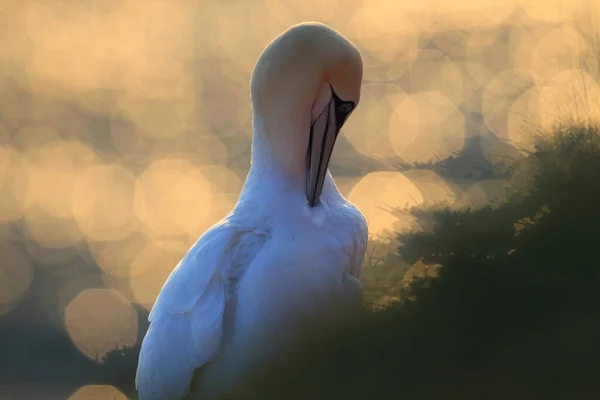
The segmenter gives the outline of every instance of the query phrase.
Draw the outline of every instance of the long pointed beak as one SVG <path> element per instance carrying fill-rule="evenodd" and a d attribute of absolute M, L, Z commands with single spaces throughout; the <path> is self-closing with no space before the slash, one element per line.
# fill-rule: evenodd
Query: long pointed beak
<path fill-rule="evenodd" d="M 325 109 L 315 120 L 312 125 L 309 140 L 307 156 L 307 174 L 306 193 L 308 202 L 311 207 L 318 205 L 329 163 L 336 139 L 340 131 L 343 124 L 354 107 L 354 103 L 349 101 L 342 101 L 335 93 L 332 87 L 332 97 L 328 105 Z"/>

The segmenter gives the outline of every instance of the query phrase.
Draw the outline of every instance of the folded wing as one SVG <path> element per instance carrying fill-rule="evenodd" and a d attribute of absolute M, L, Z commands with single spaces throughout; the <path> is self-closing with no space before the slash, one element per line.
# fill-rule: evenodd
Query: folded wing
<path fill-rule="evenodd" d="M 150 325 L 142 344 L 136 377 L 136 386 L 141 400 L 170 399 L 181 399 L 186 395 L 195 370 L 213 359 L 219 351 L 223 327 L 223 315 L 228 295 L 243 273 L 244 269 L 260 250 L 266 240 L 266 236 L 251 229 L 245 229 L 226 220 L 212 228 L 203 235 L 174 269 L 164 285 L 152 309 L 149 317 Z"/>

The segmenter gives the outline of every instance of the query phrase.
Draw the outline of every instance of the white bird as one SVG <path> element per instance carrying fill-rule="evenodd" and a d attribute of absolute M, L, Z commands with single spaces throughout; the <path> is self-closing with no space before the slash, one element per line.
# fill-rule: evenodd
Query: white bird
<path fill-rule="evenodd" d="M 251 166 L 238 201 L 231 213 L 201 236 L 175 268 L 164 285 L 150 313 L 150 326 L 142 344 L 136 378 L 136 386 L 141 400 L 157 400 L 190 398 L 215 399 L 227 394 L 268 361 L 281 354 L 304 333 L 306 328 L 334 320 L 348 310 L 358 309 L 362 298 L 362 289 L 358 277 L 367 242 L 367 224 L 361 212 L 340 194 L 327 167 L 339 131 L 359 101 L 362 76 L 362 61 L 358 49 L 340 33 L 322 23 L 301 23 L 285 31 L 266 47 L 255 66 L 251 81 L 251 100 L 253 112 L 253 131 Z"/>

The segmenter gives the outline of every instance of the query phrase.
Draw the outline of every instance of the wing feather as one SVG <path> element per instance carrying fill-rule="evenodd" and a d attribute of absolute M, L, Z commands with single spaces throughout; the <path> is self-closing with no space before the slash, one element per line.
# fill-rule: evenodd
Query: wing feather
<path fill-rule="evenodd" d="M 235 248 L 237 244 L 231 240 L 235 234 L 235 228 L 229 224 L 223 223 L 215 226 L 204 234 L 177 265 L 167 279 L 149 315 L 149 322 L 166 313 L 184 314 L 192 310 L 200 298 L 205 292 L 211 280 L 215 275 L 219 267 L 227 263 L 227 256 L 231 254 L 231 247 Z"/>
<path fill-rule="evenodd" d="M 260 250 L 264 241 L 260 233 L 254 234 L 253 229 L 243 229 L 225 220 L 206 232 L 196 243 L 174 269 L 166 281 L 149 315 L 150 326 L 142 344 L 136 377 L 136 386 L 141 400 L 180 399 L 186 395 L 195 370 L 213 359 L 219 351 L 223 329 L 223 316 L 231 281 L 237 282 L 242 270 L 240 264 L 247 266 Z M 244 254 L 243 260 L 239 260 L 239 254 Z"/>

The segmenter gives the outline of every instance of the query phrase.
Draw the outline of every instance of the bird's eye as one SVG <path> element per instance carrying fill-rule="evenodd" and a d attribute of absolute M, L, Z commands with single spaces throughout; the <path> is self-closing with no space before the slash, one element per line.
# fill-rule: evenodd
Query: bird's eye
<path fill-rule="evenodd" d="M 344 104 L 339 107 L 339 112 L 344 113 L 349 113 L 352 109 L 352 105 L 347 103 L 348 104 Z"/>

